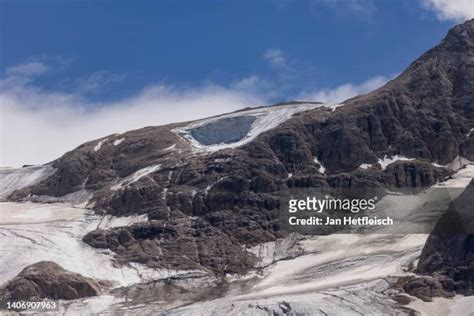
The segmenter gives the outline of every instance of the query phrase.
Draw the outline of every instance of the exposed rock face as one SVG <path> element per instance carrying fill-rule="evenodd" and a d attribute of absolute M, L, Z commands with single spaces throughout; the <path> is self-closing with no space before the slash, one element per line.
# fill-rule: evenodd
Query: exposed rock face
<path fill-rule="evenodd" d="M 158 127 L 149 127 L 119 135 L 111 135 L 98 140 L 86 143 L 67 153 L 51 164 L 57 171 L 43 182 L 29 189 L 18 191 L 11 198 L 20 198 L 30 193 L 38 195 L 61 196 L 84 189 L 94 191 L 107 186 L 114 180 L 125 177 L 140 169 L 153 165 L 158 161 L 166 159 L 170 152 L 167 148 L 174 145 L 179 149 L 185 141 L 170 130 L 175 126 L 169 125 Z M 118 145 L 114 145 L 120 139 L 124 139 Z"/>
<path fill-rule="evenodd" d="M 446 178 L 450 174 L 446 169 L 437 167 L 433 168 L 432 164 L 424 162 L 416 163 L 418 162 L 402 161 L 391 165 L 385 170 L 384 175 L 386 183 L 394 187 L 421 188 L 429 186 Z"/>
<path fill-rule="evenodd" d="M 92 231 L 84 237 L 84 241 L 93 247 L 110 249 L 117 253 L 122 262 L 132 261 L 158 268 L 164 267 L 177 270 L 210 270 L 216 274 L 229 273 L 242 273 L 251 268 L 255 261 L 255 257 L 244 250 L 235 238 L 230 238 L 201 218 L 194 219 L 182 218 L 177 220 L 163 221 L 153 220 L 145 224 L 137 224 L 127 227 L 119 228 L 108 231 L 100 230 Z"/>
<path fill-rule="evenodd" d="M 55 174 L 38 184 L 15 192 L 9 198 L 17 200 L 32 195 L 62 196 L 81 190 L 95 192 L 90 204 L 96 212 L 121 216 L 133 213 L 147 213 L 153 222 L 132 227 L 91 233 L 85 239 L 91 246 L 111 248 L 123 259 L 159 266 L 175 265 L 180 251 L 190 255 L 182 268 L 200 266 L 219 273 L 243 271 L 250 266 L 253 256 L 238 248 L 244 245 L 251 246 L 286 236 L 288 232 L 278 224 L 280 196 L 290 188 L 321 187 L 427 187 L 443 179 L 452 171 L 434 164 L 444 165 L 461 156 L 472 160 L 474 153 L 474 104 L 474 19 L 452 29 L 441 43 L 424 54 L 397 78 L 372 93 L 351 99 L 336 109 L 322 106 L 298 113 L 278 126 L 260 134 L 250 142 L 237 148 L 228 148 L 213 152 L 200 152 L 173 130 L 187 123 L 141 129 L 87 143 L 68 153 L 54 162 Z M 220 141 L 224 143 L 239 138 L 249 123 L 245 119 L 201 127 L 197 132 L 203 143 Z M 383 169 L 379 160 L 396 155 L 409 157 L 414 160 L 396 162 Z M 236 137 L 222 132 L 223 124 L 239 125 Z M 134 179 L 119 188 L 113 187 L 127 176 Z M 142 170 L 151 166 L 160 166 L 149 174 Z M 274 109 L 296 106 L 296 104 L 276 105 Z M 147 232 L 145 238 L 137 232 L 141 229 Z M 165 229 L 162 221 L 173 223 Z M 224 257 L 216 261 L 205 257 Z M 197 226 L 208 232 L 203 236 Z M 245 258 L 232 263 L 233 257 Z M 364 164 L 371 168 L 358 168 Z M 242 118 L 249 113 L 242 111 Z"/>
<path fill-rule="evenodd" d="M 20 274 L 0 289 L 0 302 L 25 300 L 46 299 L 59 300 L 57 299 L 70 300 L 85 297 L 96 296 L 99 292 L 99 284 L 95 281 L 64 269 L 54 262 L 42 261 L 29 266 L 22 270 Z"/>
<path fill-rule="evenodd" d="M 460 197 L 452 203 L 450 210 L 440 219 L 433 232 L 428 239 L 424 248 L 418 264 L 418 273 L 434 275 L 442 285 L 445 290 L 467 295 L 474 295 L 474 229 L 474 179 Z"/>

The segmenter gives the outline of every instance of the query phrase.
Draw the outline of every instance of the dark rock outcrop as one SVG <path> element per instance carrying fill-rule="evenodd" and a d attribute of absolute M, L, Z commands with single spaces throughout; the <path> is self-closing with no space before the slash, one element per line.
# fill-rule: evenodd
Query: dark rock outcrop
<path fill-rule="evenodd" d="M 84 277 L 79 274 L 68 271 L 64 269 L 56 263 L 47 261 L 43 261 L 31 265 L 25 268 L 13 279 L 0 289 L 0 302 L 11 301 L 20 301 L 24 300 L 28 301 L 44 299 L 59 300 L 70 300 L 98 295 L 100 289 L 102 285 L 92 279 Z"/>
<path fill-rule="evenodd" d="M 454 297 L 455 293 L 451 291 L 447 291 L 442 284 L 439 279 L 431 277 L 417 277 L 410 280 L 405 284 L 403 288 L 405 292 L 422 300 L 426 302 L 431 302 L 433 297 L 442 297 L 449 298 Z"/>
<path fill-rule="evenodd" d="M 447 178 L 450 174 L 450 172 L 444 168 L 439 167 L 435 167 L 431 164 L 426 162 L 399 161 L 388 166 L 384 173 L 385 181 L 389 186 L 401 188 L 425 188 L 433 184 L 441 181 Z"/>
<path fill-rule="evenodd" d="M 226 235 L 203 219 L 196 219 L 182 218 L 169 221 L 162 221 L 152 220 L 147 223 L 112 229 L 108 231 L 96 230 L 89 233 L 83 238 L 84 242 L 94 247 L 110 249 L 117 253 L 122 262 L 136 262 L 155 268 L 166 268 L 178 270 L 208 270 L 217 274 L 234 273 L 242 273 L 254 266 L 255 256 L 245 251 L 237 240 Z"/>

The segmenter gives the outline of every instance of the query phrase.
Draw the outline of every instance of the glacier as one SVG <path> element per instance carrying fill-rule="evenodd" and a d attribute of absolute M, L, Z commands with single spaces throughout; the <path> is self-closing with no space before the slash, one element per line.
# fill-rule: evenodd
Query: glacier
<path fill-rule="evenodd" d="M 333 110 L 342 105 L 336 104 L 310 103 L 286 104 L 274 106 L 268 106 L 239 111 L 196 121 L 186 125 L 173 129 L 174 132 L 188 141 L 193 147 L 196 152 L 212 152 L 226 148 L 233 148 L 241 146 L 251 141 L 264 132 L 276 127 L 291 118 L 294 114 L 316 108 L 323 107 Z M 238 130 L 229 128 L 228 124 L 238 126 L 237 122 L 242 121 L 242 117 L 246 117 Z M 224 128 L 222 124 L 226 125 L 226 128 L 235 132 L 231 134 L 228 130 L 224 136 L 220 131 Z M 247 118 L 252 118 L 250 125 L 250 120 Z"/>

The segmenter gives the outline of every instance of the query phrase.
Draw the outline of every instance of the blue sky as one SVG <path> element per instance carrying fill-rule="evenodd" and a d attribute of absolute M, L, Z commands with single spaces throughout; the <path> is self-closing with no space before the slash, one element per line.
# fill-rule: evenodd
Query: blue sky
<path fill-rule="evenodd" d="M 427 11 L 422 1 L 315 0 L 234 1 L 98 1 L 2 1 L 2 50 L 1 67 L 4 72 L 8 67 L 34 60 L 50 64 L 56 68 L 35 83 L 47 89 L 68 91 L 76 89 L 94 74 L 106 84 L 100 89 L 84 89 L 88 98 L 101 99 L 120 98 L 134 93 L 149 84 L 158 83 L 181 86 L 191 86 L 213 83 L 228 86 L 248 77 L 257 76 L 281 91 L 271 98 L 277 100 L 296 97 L 301 90 L 315 90 L 334 87 L 348 82 L 357 83 L 374 76 L 391 76 L 399 72 L 423 52 L 438 42 L 455 22 L 438 20 L 434 12 Z"/>
<path fill-rule="evenodd" d="M 112 133 L 139 127 L 193 119 L 246 107 L 293 99 L 305 99 L 315 101 L 338 102 L 357 94 L 366 93 L 398 74 L 417 57 L 442 39 L 450 27 L 474 16 L 474 2 L 468 0 L 322 0 L 164 1 L 14 1 L 0 0 L 0 101 L 2 154 L 0 158 L 0 165 L 44 162 L 85 141 Z"/>

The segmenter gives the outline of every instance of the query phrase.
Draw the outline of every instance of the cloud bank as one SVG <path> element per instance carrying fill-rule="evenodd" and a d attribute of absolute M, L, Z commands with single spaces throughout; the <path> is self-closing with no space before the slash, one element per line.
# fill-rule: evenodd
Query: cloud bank
<path fill-rule="evenodd" d="M 32 76 L 42 74 L 48 71 L 49 67 L 42 63 L 38 62 L 28 62 L 30 63 L 26 63 L 14 66 L 7 68 L 6 73 L 9 76 Z"/>
<path fill-rule="evenodd" d="M 1 143 L 0 166 L 20 166 L 24 164 L 36 164 L 45 163 L 59 157 L 66 152 L 85 142 L 108 135 L 152 125 L 160 125 L 174 122 L 191 120 L 232 111 L 247 106 L 264 104 L 257 95 L 234 89 L 211 85 L 190 89 L 179 90 L 166 85 L 151 85 L 132 97 L 118 102 L 90 104 L 78 93 L 65 93 L 45 91 L 31 84 L 29 76 L 38 74 L 39 67 L 16 66 L 7 71 L 8 76 L 0 81 L 0 137 Z"/>
<path fill-rule="evenodd" d="M 226 86 L 210 84 L 192 88 L 182 88 L 166 85 L 150 85 L 129 98 L 114 102 L 91 102 L 84 96 L 88 89 L 98 89 L 114 80 L 123 80 L 111 74 L 99 72 L 92 74 L 86 85 L 78 85 L 76 91 L 72 93 L 45 90 L 35 85 L 34 80 L 39 78 L 51 69 L 50 65 L 37 62 L 31 62 L 8 68 L 0 82 L 0 166 L 18 167 L 25 164 L 42 164 L 53 160 L 83 143 L 112 134 L 149 126 L 192 120 L 232 111 L 245 107 L 269 104 L 275 84 L 256 76 L 250 76 Z M 338 102 L 359 94 L 368 92 L 384 83 L 385 77 L 376 77 L 361 84 L 345 84 L 335 88 L 312 91 L 308 91 L 290 99 L 301 99 L 315 101 Z M 278 61 L 278 54 L 273 56 Z"/>
<path fill-rule="evenodd" d="M 435 12 L 439 20 L 452 20 L 458 22 L 462 22 L 469 19 L 474 18 L 474 0 L 422 0 L 425 7 Z"/>

